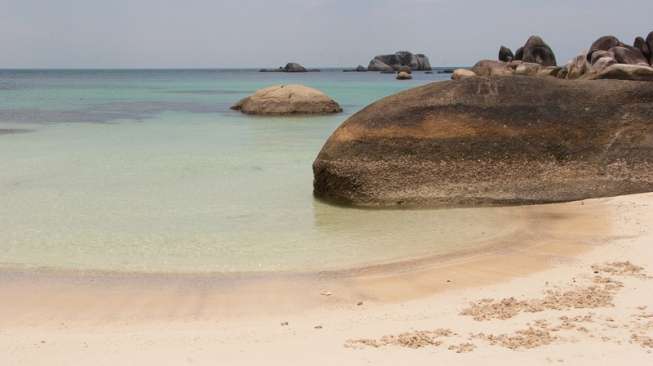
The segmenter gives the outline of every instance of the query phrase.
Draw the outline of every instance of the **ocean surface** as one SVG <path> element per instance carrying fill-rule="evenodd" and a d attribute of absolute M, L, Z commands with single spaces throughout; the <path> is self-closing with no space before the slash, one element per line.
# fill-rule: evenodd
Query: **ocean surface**
<path fill-rule="evenodd" d="M 47 268 L 77 270 L 187 272 L 313 271 L 349 268 L 369 264 L 391 262 L 472 247 L 510 230 L 501 211 L 489 209 L 373 211 L 336 207 L 315 200 L 312 195 L 312 162 L 331 132 L 349 116 L 379 98 L 426 83 L 447 79 L 450 75 L 415 72 L 413 81 L 396 82 L 393 76 L 376 73 L 344 73 L 339 69 L 307 74 L 260 73 L 254 70 L 0 70 L 0 268 Z M 342 114 L 324 117 L 251 117 L 229 110 L 230 105 L 260 88 L 281 83 L 299 83 L 318 88 L 337 100 L 345 110 Z"/>

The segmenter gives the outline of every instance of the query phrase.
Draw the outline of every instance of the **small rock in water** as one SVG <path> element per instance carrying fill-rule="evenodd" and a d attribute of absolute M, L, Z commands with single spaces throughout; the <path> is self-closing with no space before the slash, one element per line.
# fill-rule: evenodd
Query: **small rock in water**
<path fill-rule="evenodd" d="M 364 303 L 361 301 L 357 303 L 357 306 L 362 306 Z"/>

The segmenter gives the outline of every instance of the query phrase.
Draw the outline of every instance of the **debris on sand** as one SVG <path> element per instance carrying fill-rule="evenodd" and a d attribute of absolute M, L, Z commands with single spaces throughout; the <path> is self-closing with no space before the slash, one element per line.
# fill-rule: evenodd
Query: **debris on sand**
<path fill-rule="evenodd" d="M 448 350 L 453 351 L 457 353 L 468 353 L 474 351 L 476 347 L 473 343 L 463 343 L 456 345 L 452 345 L 448 347 Z"/>
<path fill-rule="evenodd" d="M 643 348 L 649 348 L 653 349 L 653 338 L 651 337 L 636 334 L 632 334 L 631 338 L 631 342 L 634 343 L 638 344 Z"/>
<path fill-rule="evenodd" d="M 539 329 L 532 327 L 526 328 L 528 329 L 519 330 L 512 334 L 506 334 L 496 335 L 481 333 L 472 335 L 473 338 L 484 340 L 490 343 L 490 345 L 497 345 L 514 350 L 523 349 L 531 349 L 551 344 L 558 338 L 550 333 L 552 332 L 545 329 Z"/>
<path fill-rule="evenodd" d="M 449 337 L 456 335 L 454 332 L 448 329 L 438 329 L 433 331 L 418 331 L 402 333 L 398 335 L 392 335 L 384 336 L 379 339 L 364 339 L 348 340 L 345 345 L 346 347 L 353 348 L 360 348 L 367 347 L 378 348 L 388 346 L 396 346 L 415 349 L 431 346 L 435 347 L 439 346 L 443 343 L 440 338 Z"/>
<path fill-rule="evenodd" d="M 592 268 L 595 272 L 602 273 L 606 273 L 611 275 L 628 276 L 643 277 L 647 277 L 645 273 L 643 267 L 637 266 L 628 261 L 623 262 L 616 262 L 608 263 L 601 265 L 593 265 Z"/>
<path fill-rule="evenodd" d="M 484 299 L 471 303 L 469 307 L 462 310 L 461 315 L 470 316 L 476 321 L 501 320 L 510 319 L 523 312 L 535 313 L 550 310 L 589 309 L 613 306 L 613 299 L 618 290 L 623 287 L 623 283 L 608 277 L 597 275 L 592 278 L 592 285 L 586 286 L 575 285 L 575 280 L 568 291 L 558 289 L 545 291 L 543 298 L 539 299 L 520 300 L 512 297 L 499 300 L 489 299 Z M 632 276 L 644 276 L 643 269 L 628 262 L 617 262 L 592 266 L 593 273 L 604 273 L 613 275 Z"/>

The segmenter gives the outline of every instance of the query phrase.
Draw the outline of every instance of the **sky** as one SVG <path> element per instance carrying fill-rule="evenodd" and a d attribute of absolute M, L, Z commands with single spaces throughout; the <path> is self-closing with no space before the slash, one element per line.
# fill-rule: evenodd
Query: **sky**
<path fill-rule="evenodd" d="M 585 49 L 599 36 L 611 34 L 630 44 L 636 36 L 646 36 L 653 28 L 653 0 L 393 0 L 57 0 L 0 0 L 0 68 L 215 68 L 276 67 L 292 61 L 311 67 L 366 65 L 375 55 L 404 50 L 427 54 L 433 66 L 467 66 L 485 58 L 496 59 L 499 47 L 505 45 L 515 50 L 532 34 L 541 35 L 554 50 L 560 63 L 564 63 Z"/>

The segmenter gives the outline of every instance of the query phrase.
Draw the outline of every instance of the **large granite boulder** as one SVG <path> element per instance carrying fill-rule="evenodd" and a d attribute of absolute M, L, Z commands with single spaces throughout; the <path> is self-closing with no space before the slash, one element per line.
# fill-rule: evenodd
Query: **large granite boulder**
<path fill-rule="evenodd" d="M 650 65 L 651 55 L 651 50 L 648 45 L 648 44 L 644 38 L 640 37 L 636 37 L 635 41 L 634 42 L 634 47 L 638 49 L 644 56 L 649 63 Z"/>
<path fill-rule="evenodd" d="M 644 56 L 640 50 L 634 47 L 628 46 L 617 46 L 610 49 L 609 52 L 613 53 L 617 63 L 622 64 L 635 65 L 646 66 L 650 66 L 648 59 Z"/>
<path fill-rule="evenodd" d="M 499 61 L 508 62 L 512 61 L 515 57 L 513 53 L 510 49 L 510 48 L 503 46 L 501 46 L 499 52 L 498 59 Z"/>
<path fill-rule="evenodd" d="M 385 98 L 367 107 L 344 122 L 327 141 L 314 163 L 314 193 L 316 197 L 337 203 L 371 207 L 448 207 L 548 203 L 653 191 L 653 83 L 613 80 L 580 80 L 571 82 L 554 78 L 520 77 L 473 77 L 460 80 L 432 83 Z"/>
<path fill-rule="evenodd" d="M 587 53 L 587 61 L 591 61 L 593 53 L 597 51 L 608 51 L 613 48 L 619 46 L 623 46 L 625 45 L 614 36 L 603 36 L 598 39 L 592 43 L 588 52 Z"/>
<path fill-rule="evenodd" d="M 409 67 L 414 71 L 427 71 L 432 69 L 428 57 L 422 54 L 413 54 L 407 51 L 400 51 L 393 54 L 376 56 L 370 63 L 368 67 L 368 71 L 388 71 L 388 69 L 395 71 L 399 70 L 400 67 L 405 66 Z"/>
<path fill-rule="evenodd" d="M 319 90 L 300 85 L 278 85 L 258 90 L 252 95 L 243 99 L 230 108 L 247 114 L 264 115 L 316 114 L 324 114 L 337 113 L 342 111 L 341 107 L 335 101 Z"/>
<path fill-rule="evenodd" d="M 557 66 L 556 56 L 550 46 L 539 36 L 531 36 L 527 41 L 523 48 L 523 55 L 519 60 L 530 63 L 536 63 L 545 66 Z"/>

